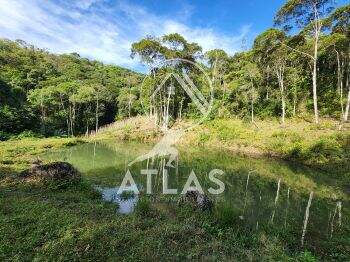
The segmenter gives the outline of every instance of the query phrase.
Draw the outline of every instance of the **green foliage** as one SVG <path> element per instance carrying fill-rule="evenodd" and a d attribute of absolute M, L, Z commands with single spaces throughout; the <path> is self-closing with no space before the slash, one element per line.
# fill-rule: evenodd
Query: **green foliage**
<path fill-rule="evenodd" d="M 200 132 L 198 136 L 198 143 L 199 145 L 203 145 L 208 141 L 210 140 L 210 134 L 207 132 Z"/>
<path fill-rule="evenodd" d="M 120 196 L 122 200 L 126 200 L 132 198 L 136 197 L 135 196 L 135 195 L 134 191 L 123 191 L 121 195 Z"/>
<path fill-rule="evenodd" d="M 215 217 L 217 218 L 218 222 L 220 225 L 225 227 L 234 225 L 235 223 L 236 225 L 239 220 L 239 210 L 236 210 L 226 202 L 222 202 L 224 203 L 218 203 L 215 209 Z"/>
<path fill-rule="evenodd" d="M 73 135 L 83 133 L 102 125 L 112 122 L 117 114 L 117 98 L 120 90 L 130 85 L 128 79 L 134 79 L 131 83 L 132 87 L 136 86 L 139 81 L 139 75 L 128 70 L 116 66 L 104 65 L 98 62 L 82 58 L 77 54 L 54 55 L 29 45 L 23 41 L 14 42 L 0 39 L 0 131 L 17 134 L 25 130 L 30 130 L 46 135 Z"/>
<path fill-rule="evenodd" d="M 135 211 L 137 215 L 142 216 L 142 217 L 150 215 L 151 211 L 151 203 L 149 199 L 147 197 L 143 196 L 142 196 L 137 203 L 136 208 L 135 206 Z"/>
<path fill-rule="evenodd" d="M 23 139 L 24 138 L 42 138 L 44 137 L 40 134 L 34 132 L 30 130 L 26 130 L 24 131 L 19 134 L 12 137 L 12 139 L 19 140 Z"/>
<path fill-rule="evenodd" d="M 0 130 L 0 141 L 4 141 L 8 140 L 11 136 L 11 134 L 4 131 Z"/>

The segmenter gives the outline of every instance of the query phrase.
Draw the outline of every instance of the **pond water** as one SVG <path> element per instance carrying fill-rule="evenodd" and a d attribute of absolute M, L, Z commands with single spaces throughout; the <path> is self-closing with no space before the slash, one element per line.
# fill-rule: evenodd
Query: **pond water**
<path fill-rule="evenodd" d="M 179 148 L 179 158 L 172 168 L 164 166 L 165 160 L 159 158 L 136 163 L 129 168 L 128 164 L 138 156 L 148 152 L 153 145 L 134 143 L 118 143 L 110 141 L 95 143 L 83 144 L 58 151 L 49 152 L 42 157 L 45 161 L 67 161 L 74 165 L 90 181 L 95 185 L 96 190 L 100 191 L 104 200 L 116 203 L 118 214 L 128 214 L 132 212 L 137 204 L 140 195 L 134 194 L 125 196 L 117 193 L 125 174 L 129 169 L 136 184 L 128 186 L 125 190 L 130 190 L 136 186 L 143 194 L 147 184 L 146 175 L 141 175 L 141 169 L 157 169 L 159 173 L 152 178 L 152 191 L 155 195 L 162 193 L 162 174 L 166 168 L 169 178 L 169 188 L 176 188 L 180 193 L 192 170 L 195 173 L 203 189 L 207 193 L 209 187 L 218 188 L 208 177 L 208 173 L 214 169 L 220 169 L 225 173 L 219 178 L 225 183 L 225 191 L 218 195 L 210 195 L 215 204 L 216 208 L 229 208 L 252 230 L 258 230 L 263 226 L 272 226 L 290 232 L 295 235 L 295 241 L 302 243 L 307 242 L 310 247 L 322 245 L 325 243 L 343 246 L 347 241 L 350 250 L 349 195 L 340 183 L 330 175 L 298 165 L 267 158 L 253 158 L 236 155 L 228 152 L 200 147 L 194 148 Z"/>

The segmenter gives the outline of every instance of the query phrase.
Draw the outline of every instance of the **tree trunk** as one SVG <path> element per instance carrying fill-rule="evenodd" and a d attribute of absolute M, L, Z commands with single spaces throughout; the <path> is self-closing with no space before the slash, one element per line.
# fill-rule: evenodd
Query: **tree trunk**
<path fill-rule="evenodd" d="M 73 101 L 72 116 L 71 128 L 71 132 L 72 136 L 74 136 L 75 122 L 76 113 L 76 109 L 75 106 L 76 106 L 74 101 Z"/>
<path fill-rule="evenodd" d="M 251 101 L 251 122 L 254 123 L 254 107 L 253 98 Z"/>
<path fill-rule="evenodd" d="M 282 124 L 286 123 L 285 122 L 285 105 L 284 88 L 283 69 L 284 71 L 283 66 L 279 66 L 276 71 L 277 76 L 280 88 L 281 95 L 282 111 Z"/>
<path fill-rule="evenodd" d="M 254 94 L 254 87 L 252 83 L 251 85 L 251 89 L 252 87 L 251 92 L 251 122 L 254 123 L 254 96 L 253 98 Z"/>
<path fill-rule="evenodd" d="M 339 52 L 335 49 L 337 60 L 337 87 L 340 94 L 340 98 L 341 114 L 341 119 L 344 119 L 344 112 L 343 95 L 343 86 L 341 64 Z"/>
<path fill-rule="evenodd" d="M 183 100 L 185 99 L 181 99 L 180 105 L 179 116 L 180 121 L 182 118 L 182 114 Z"/>
<path fill-rule="evenodd" d="M 285 121 L 285 104 L 284 91 L 283 80 L 281 83 L 281 88 L 282 104 L 282 122 L 284 125 Z"/>
<path fill-rule="evenodd" d="M 41 92 L 40 108 L 41 106 L 41 130 L 44 134 L 45 132 L 45 109 L 43 103 L 43 97 Z"/>
<path fill-rule="evenodd" d="M 317 42 L 316 40 L 315 47 L 314 55 L 313 68 L 312 78 L 313 90 L 313 95 L 314 113 L 315 123 L 318 124 L 319 122 L 318 110 L 317 93 L 317 52 L 318 54 L 317 47 Z"/>
<path fill-rule="evenodd" d="M 98 130 L 98 124 L 99 126 L 98 119 L 98 114 L 99 100 L 98 95 L 96 99 L 96 103 L 95 118 L 95 130 L 96 134 Z"/>
<path fill-rule="evenodd" d="M 296 115 L 296 101 L 297 99 L 296 90 L 294 90 L 293 106 L 293 117 L 297 116 Z"/>
<path fill-rule="evenodd" d="M 169 115 L 170 99 L 171 94 L 170 89 L 168 95 L 167 99 L 166 112 L 165 118 L 166 116 L 166 129 L 168 129 L 169 123 Z"/>
<path fill-rule="evenodd" d="M 69 116 L 70 130 L 72 136 L 72 107 L 69 103 Z"/>
<path fill-rule="evenodd" d="M 349 79 L 349 75 L 347 78 L 348 95 L 346 106 L 344 117 L 344 122 L 347 122 L 348 121 L 350 106 L 350 92 Z"/>
<path fill-rule="evenodd" d="M 89 127 L 88 120 L 87 118 L 86 125 L 86 136 L 90 135 L 89 134 Z"/>
<path fill-rule="evenodd" d="M 317 8 L 317 4 L 315 2 L 313 7 L 314 11 L 314 46 L 313 67 L 312 75 L 313 93 L 314 113 L 315 123 L 318 124 L 319 122 L 318 108 L 317 93 L 317 71 L 318 51 L 318 47 L 319 35 L 321 31 L 321 27 L 322 27 Z"/>

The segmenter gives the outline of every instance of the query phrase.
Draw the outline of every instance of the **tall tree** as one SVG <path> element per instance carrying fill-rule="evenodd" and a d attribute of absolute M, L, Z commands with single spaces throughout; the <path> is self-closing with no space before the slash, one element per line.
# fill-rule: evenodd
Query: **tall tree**
<path fill-rule="evenodd" d="M 284 30 L 290 30 L 295 26 L 302 30 L 301 33 L 310 35 L 313 39 L 313 50 L 312 54 L 295 50 L 310 58 L 312 61 L 312 86 L 314 110 L 314 115 L 315 123 L 319 122 L 318 102 L 317 93 L 317 68 L 319 45 L 319 41 L 323 25 L 321 20 L 326 17 L 331 10 L 333 1 L 329 0 L 288 0 L 278 11 L 275 17 L 275 24 L 284 26 Z"/>
<path fill-rule="evenodd" d="M 222 98 L 224 101 L 227 91 L 227 85 L 225 79 L 225 75 L 227 74 L 228 70 L 228 60 L 229 56 L 228 55 L 224 50 L 218 49 L 213 49 L 215 50 L 206 51 L 205 56 L 208 60 L 210 66 L 212 70 L 212 83 L 214 87 L 215 93 L 221 93 L 222 91 Z"/>
<path fill-rule="evenodd" d="M 282 111 L 281 116 L 283 125 L 285 121 L 286 103 L 285 98 L 286 100 L 285 74 L 285 70 L 287 62 L 287 49 L 284 43 L 286 41 L 286 37 L 285 33 L 279 30 L 275 29 L 269 29 L 257 37 L 254 42 L 253 51 L 257 57 L 260 67 L 267 67 L 272 68 L 277 78 L 279 86 L 281 97 L 281 107 Z"/>
<path fill-rule="evenodd" d="M 338 83 L 341 87 L 345 85 L 348 90 L 348 94 L 346 102 L 345 111 L 343 115 L 343 119 L 345 122 L 348 121 L 350 108 L 350 4 L 337 8 L 329 17 L 325 19 L 324 23 L 332 32 L 334 36 L 333 39 L 337 39 L 336 44 L 334 44 L 334 48 L 337 52 L 338 74 Z"/>
<path fill-rule="evenodd" d="M 190 101 L 184 99 L 184 91 L 179 86 L 179 80 L 175 81 L 172 76 L 167 77 L 173 73 L 173 76 L 177 75 L 183 77 L 185 73 L 186 76 L 193 75 L 192 80 L 195 79 L 198 72 L 196 67 L 185 61 L 195 62 L 198 58 L 202 57 L 202 48 L 196 43 L 189 43 L 184 37 L 177 33 L 173 33 L 157 38 L 148 36 L 146 38 L 132 44 L 131 51 L 131 57 L 139 56 L 140 61 L 153 68 L 151 74 L 154 79 L 153 84 L 153 90 L 157 90 L 157 94 L 152 97 L 154 110 L 156 117 L 156 121 L 165 129 L 167 129 L 171 118 L 176 119 L 181 113 L 184 107 L 188 107 Z M 160 86 L 165 88 L 156 89 Z"/>

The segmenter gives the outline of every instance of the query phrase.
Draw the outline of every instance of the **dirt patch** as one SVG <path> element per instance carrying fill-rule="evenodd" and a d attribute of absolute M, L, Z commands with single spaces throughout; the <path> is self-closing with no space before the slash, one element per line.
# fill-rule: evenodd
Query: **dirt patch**
<path fill-rule="evenodd" d="M 52 162 L 54 163 L 44 164 L 35 163 L 31 168 L 24 171 L 20 173 L 20 177 L 26 179 L 33 179 L 33 178 L 46 180 L 59 181 L 77 181 L 81 179 L 81 175 L 77 169 L 70 164 L 66 162 Z"/>

